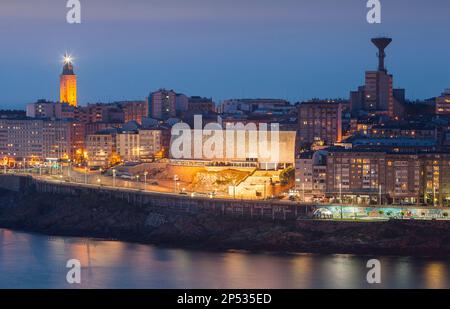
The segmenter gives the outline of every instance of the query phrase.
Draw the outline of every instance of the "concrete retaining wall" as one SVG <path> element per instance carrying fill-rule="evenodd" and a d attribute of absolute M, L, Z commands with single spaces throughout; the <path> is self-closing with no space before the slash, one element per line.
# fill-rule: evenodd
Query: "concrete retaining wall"
<path fill-rule="evenodd" d="M 0 175 L 0 188 L 3 189 L 15 192 L 19 192 L 29 186 L 30 186 L 33 180 L 31 176 L 8 175 Z"/>

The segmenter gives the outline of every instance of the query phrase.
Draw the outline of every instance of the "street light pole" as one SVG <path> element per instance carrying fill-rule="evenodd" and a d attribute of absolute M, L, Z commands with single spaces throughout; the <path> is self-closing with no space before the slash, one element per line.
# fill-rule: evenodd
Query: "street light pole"
<path fill-rule="evenodd" d="M 382 203 L 382 199 L 381 201 L 382 197 L 382 185 L 379 185 L 379 205 L 380 207 Z"/>
<path fill-rule="evenodd" d="M 71 174 L 70 175 L 71 167 L 71 163 L 69 160 L 68 169 L 68 177 L 70 182 L 70 178 Z"/>
<path fill-rule="evenodd" d="M 433 207 L 436 207 L 436 188 L 434 184 L 433 185 Z"/>
<path fill-rule="evenodd" d="M 85 184 L 89 183 L 88 182 L 87 177 L 87 167 L 85 167 Z"/>
<path fill-rule="evenodd" d="M 116 170 L 114 169 L 112 170 L 113 176 L 113 188 L 115 188 L 116 183 L 115 179 L 116 181 Z"/>
<path fill-rule="evenodd" d="M 144 192 L 146 190 L 147 182 L 147 177 L 148 173 L 146 170 L 144 173 Z"/>

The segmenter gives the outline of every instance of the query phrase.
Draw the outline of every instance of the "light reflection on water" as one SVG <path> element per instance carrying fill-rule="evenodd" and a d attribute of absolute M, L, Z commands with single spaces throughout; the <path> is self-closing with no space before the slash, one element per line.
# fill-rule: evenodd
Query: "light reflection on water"
<path fill-rule="evenodd" d="M 347 255 L 323 255 L 301 254 L 290 255 L 256 254 L 237 252 L 216 253 L 175 249 L 163 249 L 151 246 L 112 241 L 99 241 L 77 238 L 49 237 L 0 229 L 0 288 L 157 288 L 325 288 L 450 288 L 449 268 L 450 260 L 426 259 L 419 259 L 403 257 L 381 257 L 382 273 L 382 285 L 372 286 L 366 283 L 367 262 L 371 257 L 366 257 Z M 66 283 L 66 262 L 70 259 L 79 259 L 82 265 L 82 285 L 72 286 Z"/>

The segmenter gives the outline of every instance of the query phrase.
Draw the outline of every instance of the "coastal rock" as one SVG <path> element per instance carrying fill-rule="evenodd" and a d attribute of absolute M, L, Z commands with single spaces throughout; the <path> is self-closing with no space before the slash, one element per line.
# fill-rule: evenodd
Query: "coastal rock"
<path fill-rule="evenodd" d="M 246 250 L 257 251 L 329 253 L 450 257 L 450 222 L 446 221 L 393 220 L 386 222 L 341 222 L 304 220 L 294 221 L 277 221 L 228 216 L 212 213 L 183 213 L 154 205 L 132 206 L 123 201 L 111 200 L 105 197 L 94 195 L 69 196 L 45 194 L 34 192 L 17 193 L 0 191 L 0 227 L 39 232 L 50 235 L 94 237 L 169 246 L 213 250 Z"/>

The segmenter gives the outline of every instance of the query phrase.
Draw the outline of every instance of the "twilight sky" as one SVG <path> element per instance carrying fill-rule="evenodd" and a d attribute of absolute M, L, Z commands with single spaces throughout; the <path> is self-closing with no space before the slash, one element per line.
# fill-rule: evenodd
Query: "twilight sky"
<path fill-rule="evenodd" d="M 212 97 L 218 102 L 224 99 L 240 97 L 265 97 L 284 98 L 295 101 L 312 98 L 348 97 L 348 92 L 363 83 L 364 71 L 377 67 L 376 51 L 369 41 L 372 36 L 389 35 L 395 40 L 387 50 L 387 68 L 394 76 L 395 87 L 406 88 L 408 98 L 426 98 L 438 95 L 446 88 L 450 88 L 450 0 L 382 0 L 382 25 L 370 25 L 366 22 L 367 0 L 82 0 L 82 25 L 66 24 L 66 0 L 0 0 L 0 108 L 21 108 L 39 98 L 59 100 L 59 75 L 62 69 L 61 58 L 66 50 L 75 56 L 75 71 L 78 76 L 78 95 L 81 104 L 128 99 L 144 99 L 150 91 L 163 87 L 187 94 Z"/>

